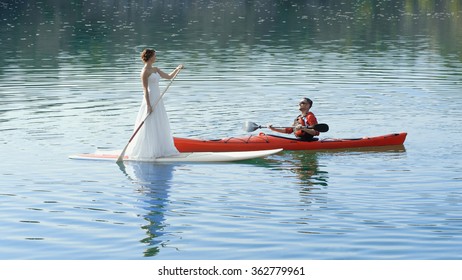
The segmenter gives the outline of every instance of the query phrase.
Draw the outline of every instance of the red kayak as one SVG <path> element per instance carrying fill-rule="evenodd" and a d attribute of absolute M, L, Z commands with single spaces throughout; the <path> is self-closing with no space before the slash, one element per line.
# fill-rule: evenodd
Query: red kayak
<path fill-rule="evenodd" d="M 401 133 L 397 133 L 371 137 L 354 138 L 350 139 L 335 138 L 319 139 L 315 141 L 303 141 L 292 138 L 265 134 L 253 135 L 238 137 L 232 137 L 214 140 L 207 140 L 183 138 L 174 137 L 174 141 L 175 145 L 180 152 L 218 152 L 241 151 L 250 151 L 276 149 L 281 148 L 285 150 L 318 150 L 341 149 L 368 147 L 404 145 L 403 144 L 407 135 L 406 131 Z"/>

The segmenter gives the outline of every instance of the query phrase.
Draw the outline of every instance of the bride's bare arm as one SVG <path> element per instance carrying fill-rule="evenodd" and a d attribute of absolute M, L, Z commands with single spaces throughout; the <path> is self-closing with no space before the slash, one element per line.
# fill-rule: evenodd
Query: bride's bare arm
<path fill-rule="evenodd" d="M 181 63 L 180 66 L 179 64 L 175 70 L 174 70 L 169 74 L 168 74 L 164 72 L 159 68 L 156 68 L 157 74 L 158 72 L 160 76 L 165 79 L 172 79 L 180 70 L 184 68 L 184 67 Z"/>

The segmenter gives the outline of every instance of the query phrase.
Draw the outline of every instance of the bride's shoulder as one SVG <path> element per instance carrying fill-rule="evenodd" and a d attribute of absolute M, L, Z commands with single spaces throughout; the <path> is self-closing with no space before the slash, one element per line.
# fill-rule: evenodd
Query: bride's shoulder
<path fill-rule="evenodd" d="M 160 69 L 157 67 L 152 67 L 150 70 L 150 74 L 157 73 L 159 73 Z"/>
<path fill-rule="evenodd" d="M 157 67 L 147 68 L 148 67 L 143 67 L 143 69 L 141 71 L 141 76 L 145 76 L 149 77 L 151 74 L 158 73 L 158 69 L 159 70 Z"/>

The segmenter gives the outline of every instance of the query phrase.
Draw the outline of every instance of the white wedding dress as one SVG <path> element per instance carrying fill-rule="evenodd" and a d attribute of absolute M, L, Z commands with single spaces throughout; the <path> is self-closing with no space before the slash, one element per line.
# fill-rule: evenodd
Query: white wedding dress
<path fill-rule="evenodd" d="M 159 85 L 160 75 L 157 73 L 152 73 L 148 78 L 148 89 L 150 102 L 153 110 L 149 117 L 145 120 L 144 124 L 135 136 L 129 145 L 125 154 L 132 160 L 151 160 L 160 157 L 171 156 L 180 154 L 174 145 L 173 138 L 170 128 L 169 121 L 162 99 L 159 101 L 155 108 L 154 105 L 160 96 L 160 90 Z M 146 100 L 143 95 L 143 100 L 138 113 L 135 124 L 134 132 L 146 116 L 147 112 Z"/>

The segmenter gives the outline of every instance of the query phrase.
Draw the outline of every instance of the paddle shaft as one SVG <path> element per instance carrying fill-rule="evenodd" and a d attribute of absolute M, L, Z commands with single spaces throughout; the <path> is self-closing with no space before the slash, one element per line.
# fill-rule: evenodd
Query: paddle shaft
<path fill-rule="evenodd" d="M 297 126 L 291 126 L 287 127 L 273 127 L 271 128 L 280 129 L 294 128 Z M 312 125 L 314 126 L 308 126 L 305 128 L 312 129 L 316 130 L 317 125 Z M 261 125 L 257 127 L 260 129 L 263 128 L 266 128 L 261 126 Z M 321 130 L 320 132 L 322 132 Z"/>
<path fill-rule="evenodd" d="M 117 162 L 119 162 L 123 161 L 123 158 L 128 147 L 131 142 L 141 128 L 144 124 L 147 118 L 150 116 L 151 112 L 149 112 L 142 121 L 136 129 L 130 138 L 128 142 L 117 159 Z M 154 110 L 157 105 L 160 101 L 170 86 L 173 82 L 177 75 L 178 75 L 182 68 L 180 68 L 175 74 L 172 78 L 170 82 L 156 101 L 152 107 L 152 110 Z"/>

